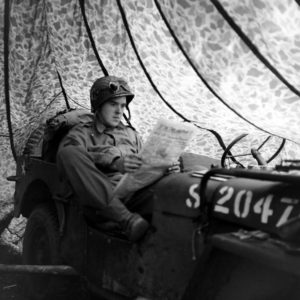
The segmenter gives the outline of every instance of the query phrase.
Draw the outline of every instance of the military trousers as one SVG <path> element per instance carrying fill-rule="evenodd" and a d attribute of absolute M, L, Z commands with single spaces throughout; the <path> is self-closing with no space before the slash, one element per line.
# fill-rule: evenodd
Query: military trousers
<path fill-rule="evenodd" d="M 105 219 L 112 220 L 118 222 L 126 222 L 132 214 L 121 200 L 113 196 L 113 186 L 106 175 L 97 168 L 92 158 L 86 150 L 82 147 L 74 145 L 69 145 L 60 149 L 57 154 L 57 164 L 60 176 L 69 184 L 79 200 L 79 205 L 83 207 L 93 208 L 97 210 L 97 214 Z"/>

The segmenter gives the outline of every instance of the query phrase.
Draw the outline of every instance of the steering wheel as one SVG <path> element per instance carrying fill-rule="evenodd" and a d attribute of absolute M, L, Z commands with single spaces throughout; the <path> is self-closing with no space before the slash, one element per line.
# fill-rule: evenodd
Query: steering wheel
<path fill-rule="evenodd" d="M 239 136 L 232 141 L 226 148 L 221 158 L 221 166 L 226 169 L 226 161 L 230 159 L 231 160 L 238 166 L 236 167 L 245 168 L 245 167 L 241 162 L 237 160 L 237 157 L 242 157 L 251 156 L 256 159 L 258 165 L 265 165 L 269 163 L 274 159 L 276 158 L 279 153 L 280 153 L 284 146 L 286 141 L 287 140 L 283 138 L 281 143 L 279 147 L 269 159 L 265 160 L 262 156 L 259 151 L 269 140 L 271 137 L 271 135 L 266 138 L 261 145 L 257 148 L 251 148 L 250 153 L 245 153 L 234 155 L 231 153 L 231 149 L 241 140 L 248 135 L 244 133 Z"/>

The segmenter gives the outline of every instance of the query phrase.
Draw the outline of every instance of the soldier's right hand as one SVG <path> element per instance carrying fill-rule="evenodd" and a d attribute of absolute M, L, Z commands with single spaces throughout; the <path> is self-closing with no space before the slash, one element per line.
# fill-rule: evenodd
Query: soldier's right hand
<path fill-rule="evenodd" d="M 130 154 L 123 157 L 118 158 L 114 163 L 114 165 L 119 172 L 124 173 L 132 173 L 139 169 L 141 167 L 142 163 L 141 157 L 135 154 Z"/>

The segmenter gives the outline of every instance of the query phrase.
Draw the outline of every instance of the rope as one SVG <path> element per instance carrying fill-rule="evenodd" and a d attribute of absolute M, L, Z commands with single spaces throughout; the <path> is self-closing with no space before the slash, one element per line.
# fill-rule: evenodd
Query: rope
<path fill-rule="evenodd" d="M 13 133 L 11 119 L 10 103 L 9 84 L 9 30 L 10 22 L 9 17 L 10 19 L 10 2 L 9 0 L 5 0 L 4 17 L 4 71 L 4 84 L 5 94 L 6 114 L 8 127 L 10 143 L 11 148 L 13 157 L 16 162 L 17 158 L 17 155 L 15 150 L 14 143 Z"/>
<path fill-rule="evenodd" d="M 93 49 L 94 53 L 103 72 L 105 76 L 108 76 L 109 74 L 102 61 L 99 55 L 93 38 L 91 30 L 87 21 L 86 15 L 85 12 L 84 0 L 79 0 L 79 2 L 83 18 L 87 33 L 88 33 L 89 39 Z"/>
<path fill-rule="evenodd" d="M 300 7 L 300 0 L 295 0 L 295 1 Z"/>
<path fill-rule="evenodd" d="M 155 91 L 159 96 L 164 103 L 176 114 L 185 121 L 191 123 L 195 126 L 201 129 L 211 132 L 217 139 L 217 140 L 224 151 L 225 151 L 226 147 L 225 143 L 223 141 L 222 137 L 214 130 L 202 127 L 202 126 L 197 125 L 180 113 L 169 104 L 168 102 L 162 95 L 153 81 L 144 64 L 139 54 L 133 39 L 129 26 L 124 9 L 123 8 L 120 0 L 116 0 L 123 20 L 123 22 L 129 38 L 134 51 L 141 66 L 145 74 L 151 85 Z M 268 134 L 272 134 L 263 129 L 258 127 L 254 124 L 250 123 L 262 131 L 267 132 Z"/>
<path fill-rule="evenodd" d="M 284 78 L 281 74 L 263 55 L 259 50 L 251 41 L 238 25 L 235 22 L 230 16 L 225 9 L 219 2 L 218 0 L 211 0 L 211 1 L 219 12 L 231 27 L 243 41 L 249 48 L 253 53 L 271 72 L 284 84 L 295 94 L 299 97 L 300 97 L 300 91 L 298 90 Z"/>
<path fill-rule="evenodd" d="M 61 76 L 58 70 L 57 69 L 57 73 L 59 81 L 61 87 L 62 93 L 64 97 L 67 109 L 69 110 L 70 109 L 70 105 L 68 100 L 66 92 L 63 85 Z"/>
<path fill-rule="evenodd" d="M 120 0 L 116 0 L 122 17 L 122 19 L 132 46 L 134 51 L 141 66 L 145 74 L 151 85 L 155 91 L 163 101 L 170 109 L 184 120 L 184 121 L 189 122 L 189 120 L 180 113 L 169 104 L 168 102 L 162 95 L 153 81 L 144 64 L 139 54 L 133 39 L 127 20 L 125 13 Z"/>
<path fill-rule="evenodd" d="M 69 96 L 67 97 L 74 103 L 80 107 L 84 109 L 89 110 L 89 108 L 81 104 Z"/>
<path fill-rule="evenodd" d="M 163 12 L 159 3 L 157 0 L 154 0 L 155 3 L 159 12 L 167 27 L 174 40 L 181 51 L 194 71 L 211 93 L 219 100 L 229 109 L 239 117 L 245 121 L 259 130 L 268 134 L 273 135 L 275 135 L 258 126 L 249 120 L 238 112 L 227 103 L 226 102 L 210 85 L 198 70 L 185 50 L 171 27 L 166 17 Z M 218 140 L 219 139 L 214 132 L 211 132 L 216 136 Z M 213 130 L 210 129 L 205 129 L 211 131 Z M 223 146 L 221 147 L 225 150 Z"/>

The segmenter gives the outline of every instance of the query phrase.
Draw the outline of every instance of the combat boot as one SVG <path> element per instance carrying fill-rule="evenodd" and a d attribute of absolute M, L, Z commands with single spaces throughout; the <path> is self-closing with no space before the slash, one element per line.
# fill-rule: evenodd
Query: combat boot
<path fill-rule="evenodd" d="M 134 242 L 137 241 L 142 238 L 145 234 L 149 227 L 149 223 L 138 214 L 134 213 L 132 213 L 128 219 L 122 224 L 124 229 L 125 234 L 129 240 Z"/>

